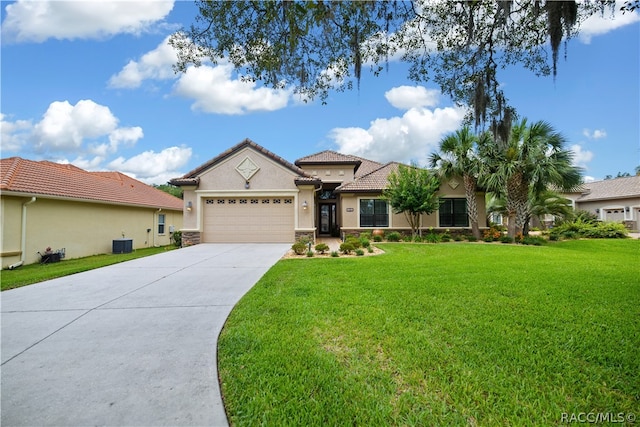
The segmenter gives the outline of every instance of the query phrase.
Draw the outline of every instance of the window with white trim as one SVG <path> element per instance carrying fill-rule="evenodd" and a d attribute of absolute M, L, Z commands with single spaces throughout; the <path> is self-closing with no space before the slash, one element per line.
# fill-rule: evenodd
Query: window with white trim
<path fill-rule="evenodd" d="M 165 232 L 165 214 L 158 214 L 158 234 L 164 234 Z"/>

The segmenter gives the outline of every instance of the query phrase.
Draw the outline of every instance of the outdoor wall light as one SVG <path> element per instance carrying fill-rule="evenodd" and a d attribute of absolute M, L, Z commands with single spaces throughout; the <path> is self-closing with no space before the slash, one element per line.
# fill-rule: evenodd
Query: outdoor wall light
<path fill-rule="evenodd" d="M 244 186 L 246 188 L 244 189 L 249 189 L 250 187 L 250 183 L 247 179 Z"/>
<path fill-rule="evenodd" d="M 308 207 L 308 204 L 306 200 L 302 203 L 302 206 L 305 211 Z"/>
<path fill-rule="evenodd" d="M 600 209 L 598 208 L 595 209 L 596 214 L 599 214 L 600 213 Z"/>
<path fill-rule="evenodd" d="M 630 212 L 630 207 L 628 206 L 625 207 L 625 212 Z"/>
<path fill-rule="evenodd" d="M 186 210 L 190 212 L 192 209 L 192 202 L 190 201 L 188 201 L 186 206 Z"/>

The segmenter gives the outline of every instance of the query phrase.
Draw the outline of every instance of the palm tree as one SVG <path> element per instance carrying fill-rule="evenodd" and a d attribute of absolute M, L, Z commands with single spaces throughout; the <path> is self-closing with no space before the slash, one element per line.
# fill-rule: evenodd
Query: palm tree
<path fill-rule="evenodd" d="M 581 183 L 581 170 L 572 165 L 573 153 L 563 147 L 567 140 L 547 122 L 539 121 L 529 126 L 525 119 L 512 127 L 509 141 L 488 142 L 479 144 L 479 153 L 488 163 L 492 173 L 485 175 L 483 182 L 489 189 L 504 193 L 506 200 L 505 208 L 509 219 L 508 234 L 513 237 L 517 234 L 524 231 L 524 227 L 531 215 L 530 195 L 536 197 L 552 186 L 561 191 L 569 191 Z"/>
<path fill-rule="evenodd" d="M 449 135 L 441 140 L 439 149 L 440 153 L 432 153 L 429 160 L 430 166 L 433 168 L 437 167 L 439 175 L 443 177 L 461 176 L 463 180 L 465 192 L 467 211 L 473 235 L 478 239 L 480 235 L 478 224 L 478 210 L 476 196 L 478 177 L 482 166 L 476 150 L 476 145 L 479 139 L 475 134 L 473 134 L 468 126 L 464 127 Z M 488 133 L 482 135 L 481 138 L 489 138 Z"/>
<path fill-rule="evenodd" d="M 523 235 L 527 235 L 530 218 L 537 217 L 541 219 L 546 215 L 550 215 L 557 219 L 563 219 L 570 218 L 573 214 L 573 210 L 571 200 L 563 197 L 557 193 L 551 190 L 546 190 L 537 194 L 531 193 L 529 196 L 528 206 L 529 217 L 526 219 L 523 231 Z M 487 213 L 498 213 L 503 215 L 507 215 L 506 202 L 504 195 L 500 196 L 495 194 L 487 201 Z"/>

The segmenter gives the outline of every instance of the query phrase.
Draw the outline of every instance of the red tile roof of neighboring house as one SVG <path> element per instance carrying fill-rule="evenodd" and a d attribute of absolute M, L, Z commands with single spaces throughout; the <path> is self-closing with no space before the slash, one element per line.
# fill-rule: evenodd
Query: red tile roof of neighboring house
<path fill-rule="evenodd" d="M 0 160 L 0 190 L 3 192 L 21 193 L 29 195 L 57 198 L 72 199 L 130 205 L 144 206 L 175 210 L 183 210 L 183 200 L 118 172 L 89 172 L 69 164 L 60 164 L 48 161 L 34 161 L 15 157 Z"/>
<path fill-rule="evenodd" d="M 631 176 L 600 181 L 596 181 L 583 184 L 584 189 L 581 196 L 576 200 L 580 202 L 599 200 L 629 198 L 635 198 L 640 197 L 640 176 Z"/>

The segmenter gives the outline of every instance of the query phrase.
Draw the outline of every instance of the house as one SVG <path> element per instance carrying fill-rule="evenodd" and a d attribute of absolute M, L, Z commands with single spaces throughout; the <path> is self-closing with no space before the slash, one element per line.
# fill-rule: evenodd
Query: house
<path fill-rule="evenodd" d="M 351 155 L 325 151 L 301 158 L 291 163 L 252 141 L 247 139 L 181 177 L 169 182 L 183 188 L 185 206 L 183 232 L 183 244 L 195 244 L 209 242 L 276 242 L 291 243 L 302 237 L 339 236 L 378 229 L 410 232 L 410 227 L 403 214 L 394 214 L 389 205 L 382 197 L 389 173 L 399 166 L 393 162 L 384 164 Z M 469 230 L 464 191 L 461 178 L 443 181 L 439 194 L 444 200 L 439 213 L 422 217 L 422 229 Z M 478 193 L 477 198 L 480 214 L 480 227 L 486 227 L 484 193 Z"/>
<path fill-rule="evenodd" d="M 623 222 L 629 230 L 638 230 L 640 218 L 640 176 L 632 176 L 585 183 L 575 192 L 561 194 L 571 200 L 575 210 L 582 210 L 594 213 L 603 221 Z"/>
<path fill-rule="evenodd" d="M 0 160 L 0 214 L 2 226 L 0 251 L 2 268 L 38 262 L 48 246 L 54 251 L 63 249 L 67 259 L 112 252 L 114 240 L 124 240 L 129 250 L 146 247 L 171 244 L 171 232 L 182 228 L 183 214 L 183 204 L 182 200 L 118 172 L 89 172 L 69 164 L 59 164 L 48 161 L 35 161 L 14 157 Z"/>

